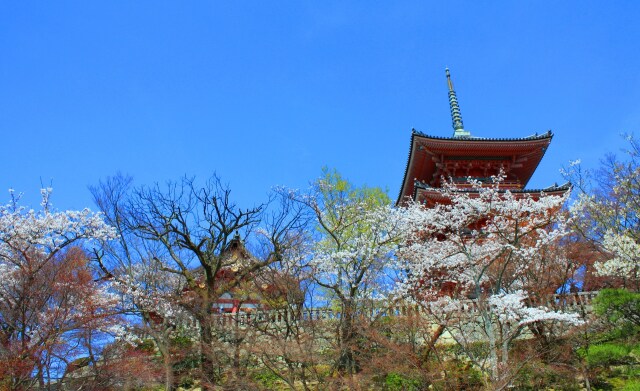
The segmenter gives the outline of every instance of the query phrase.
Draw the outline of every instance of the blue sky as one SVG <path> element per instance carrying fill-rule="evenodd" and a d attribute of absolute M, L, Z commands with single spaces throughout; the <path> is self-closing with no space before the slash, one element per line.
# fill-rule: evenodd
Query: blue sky
<path fill-rule="evenodd" d="M 274 184 L 303 189 L 320 174 L 321 166 L 335 167 L 354 183 L 385 187 L 396 198 L 406 162 L 412 128 L 438 136 L 452 135 L 444 68 L 450 67 L 466 128 L 476 137 L 520 137 L 552 129 L 556 137 L 528 187 L 544 187 L 562 180 L 558 170 L 570 160 L 580 158 L 586 166 L 594 166 L 606 152 L 616 152 L 625 145 L 619 133 L 640 131 L 640 2 L 630 1 L 606 2 L 573 1 L 461 2 L 454 1 L 346 2 L 176 2 L 142 1 L 0 2 L 0 194 L 11 187 L 25 194 L 25 202 L 36 205 L 41 181 L 54 187 L 53 203 L 62 210 L 93 206 L 87 186 L 119 171 L 131 174 L 139 185 L 178 179 L 184 174 L 205 179 L 216 171 L 230 186 L 241 206 L 261 202 Z"/>

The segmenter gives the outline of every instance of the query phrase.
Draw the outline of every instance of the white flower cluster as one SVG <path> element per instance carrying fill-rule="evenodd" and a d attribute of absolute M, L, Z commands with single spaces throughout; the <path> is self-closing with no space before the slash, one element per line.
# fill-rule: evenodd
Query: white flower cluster
<path fill-rule="evenodd" d="M 313 254 L 310 264 L 314 269 L 317 279 L 328 285 L 339 285 L 348 290 L 360 284 L 376 281 L 376 285 L 380 287 L 384 285 L 381 276 L 385 269 L 391 266 L 391 260 L 393 252 L 397 246 L 395 239 L 398 235 L 399 223 L 398 215 L 399 211 L 387 206 L 380 206 L 370 210 L 360 209 L 357 217 L 351 221 L 347 232 L 342 232 L 340 246 L 337 250 L 334 245 L 329 245 L 325 242 L 318 243 Z"/>
<path fill-rule="evenodd" d="M 527 297 L 526 293 L 521 290 L 511 293 L 502 293 L 490 296 L 488 302 L 491 313 L 495 315 L 502 324 L 506 323 L 517 324 L 521 326 L 532 323 L 544 321 L 558 321 L 575 325 L 579 325 L 584 323 L 578 314 L 553 311 L 546 307 L 527 307 L 524 302 Z"/>
<path fill-rule="evenodd" d="M 613 255 L 613 258 L 604 262 L 595 263 L 595 267 L 598 274 L 603 275 L 623 277 L 628 277 L 637 273 L 640 267 L 640 245 L 632 238 L 623 234 L 617 234 L 609 230 L 604 234 L 603 244 L 604 248 Z"/>
<path fill-rule="evenodd" d="M 120 324 L 113 324 L 106 327 L 103 331 L 110 335 L 117 341 L 123 342 L 131 346 L 136 346 L 143 342 L 142 340 L 136 333 Z"/>
<path fill-rule="evenodd" d="M 40 211 L 26 210 L 22 207 L 18 207 L 14 201 L 6 205 L 0 206 L 0 258 L 9 259 L 15 254 L 29 250 L 41 251 L 46 254 L 51 254 L 64 247 L 81 240 L 110 240 L 117 236 L 116 231 L 104 222 L 100 213 L 94 213 L 87 209 L 80 211 L 51 212 L 47 207 Z M 48 205 L 50 191 L 43 191 L 43 204 Z"/>
<path fill-rule="evenodd" d="M 111 283 L 111 290 L 119 295 L 122 308 L 128 313 L 143 314 L 150 323 L 149 326 L 163 328 L 191 324 L 192 320 L 190 313 L 185 307 L 190 302 L 184 294 L 184 280 L 176 274 L 160 271 L 156 262 L 140 262 L 129 265 L 125 270 L 117 270 L 118 277 Z M 128 334 L 122 339 L 132 344 L 136 341 L 131 330 L 127 330 Z M 185 331 L 196 333 L 196 329 L 189 329 Z"/>
<path fill-rule="evenodd" d="M 443 194 L 451 200 L 451 204 L 439 204 L 432 208 L 427 208 L 417 203 L 410 204 L 403 214 L 403 229 L 406 245 L 400 248 L 398 254 L 409 271 L 410 279 L 408 288 L 415 287 L 418 280 L 424 284 L 430 280 L 437 279 L 444 282 L 448 281 L 465 286 L 480 285 L 490 278 L 489 272 L 492 265 L 503 262 L 506 256 L 518 275 L 509 275 L 510 283 L 535 265 L 542 249 L 567 234 L 566 223 L 556 212 L 566 200 L 566 196 L 541 196 L 538 200 L 528 196 L 516 196 L 509 192 L 500 192 L 497 186 L 486 188 L 476 188 L 478 193 L 457 192 L 452 188 L 444 189 Z"/>
<path fill-rule="evenodd" d="M 472 191 L 461 191 L 452 184 L 444 188 L 441 194 L 451 202 L 427 208 L 420 204 L 414 203 L 405 208 L 402 217 L 403 244 L 398 250 L 399 268 L 406 271 L 406 279 L 397 287 L 401 295 L 422 299 L 422 305 L 437 311 L 460 311 L 469 297 L 476 297 L 480 307 L 488 309 L 496 315 L 498 321 L 507 321 L 521 325 L 542 320 L 559 320 L 575 324 L 580 321 L 576 316 L 553 311 L 543 307 L 528 307 L 523 303 L 529 275 L 535 275 L 543 262 L 550 262 L 549 258 L 544 258 L 545 250 L 556 243 L 569 232 L 565 217 L 558 212 L 569 195 L 555 196 L 542 194 L 537 197 L 500 190 L 501 177 L 495 177 L 493 185 L 483 187 L 478 182 L 471 182 Z M 493 295 L 489 292 L 514 292 Z M 432 298 L 445 295 L 434 302 Z M 558 257 L 557 262 L 564 261 Z"/>

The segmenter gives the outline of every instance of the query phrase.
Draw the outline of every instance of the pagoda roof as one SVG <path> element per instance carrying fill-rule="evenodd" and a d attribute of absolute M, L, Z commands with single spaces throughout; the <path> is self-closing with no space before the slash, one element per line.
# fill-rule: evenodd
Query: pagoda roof
<path fill-rule="evenodd" d="M 553 136 L 552 131 L 520 138 L 484 138 L 467 136 L 461 137 L 446 137 L 432 136 L 412 129 L 411 143 L 403 180 L 398 197 L 397 204 L 407 197 L 416 195 L 416 183 L 423 183 L 427 186 L 439 181 L 439 170 L 437 166 L 438 159 L 461 160 L 509 160 L 513 162 L 510 175 L 518 181 L 521 188 L 525 187 L 533 174 L 544 154 Z"/>
<path fill-rule="evenodd" d="M 542 134 L 536 134 L 524 137 L 516 138 L 489 138 L 469 136 L 467 137 L 446 137 L 430 135 L 412 128 L 412 134 L 416 136 L 421 137 L 428 139 L 453 141 L 457 142 L 464 141 L 470 141 L 489 142 L 502 141 L 511 142 L 536 140 L 549 139 L 554 136 L 550 130 Z"/>

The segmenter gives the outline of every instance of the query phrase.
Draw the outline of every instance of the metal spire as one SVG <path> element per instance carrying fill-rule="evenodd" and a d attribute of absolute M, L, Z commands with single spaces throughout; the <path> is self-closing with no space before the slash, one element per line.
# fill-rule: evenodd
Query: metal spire
<path fill-rule="evenodd" d="M 463 126 L 462 118 L 456 94 L 454 90 L 450 75 L 449 69 L 447 67 L 445 70 L 446 74 L 449 92 L 448 93 L 452 120 L 452 124 L 454 129 L 454 133 L 453 137 L 469 137 L 471 136 L 470 132 L 466 131 Z"/>

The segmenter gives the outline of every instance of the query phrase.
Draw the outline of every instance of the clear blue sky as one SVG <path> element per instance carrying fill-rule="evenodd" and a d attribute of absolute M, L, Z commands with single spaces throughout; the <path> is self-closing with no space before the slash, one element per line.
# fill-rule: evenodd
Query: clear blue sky
<path fill-rule="evenodd" d="M 130 1 L 24 2 L 0 1 L 0 199 L 6 199 L 9 186 L 23 193 L 28 204 L 36 203 L 41 181 L 54 184 L 54 203 L 59 209 L 93 207 L 87 186 L 119 171 L 132 174 L 139 185 L 176 179 L 185 174 L 205 178 L 215 171 L 230 184 L 238 202 L 246 206 L 263 200 L 273 185 L 302 188 L 319 175 L 322 165 L 336 168 L 355 183 L 388 188 L 392 198 L 396 198 L 404 170 L 412 128 L 438 136 L 452 135 L 444 69 L 450 67 L 466 127 L 476 137 L 520 137 L 552 129 L 556 136 L 529 187 L 544 187 L 563 180 L 557 170 L 575 157 L 592 167 L 604 153 L 622 148 L 621 132 L 640 132 L 640 2 L 537 1 L 491 2 L 354 2 L 332 1 L 310 2 L 192 2 Z"/>

